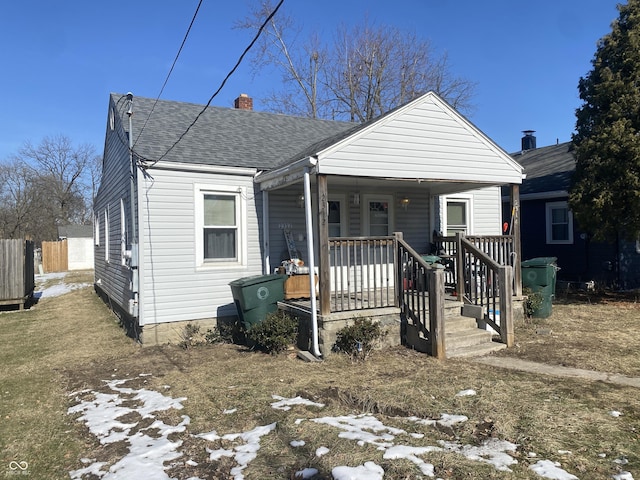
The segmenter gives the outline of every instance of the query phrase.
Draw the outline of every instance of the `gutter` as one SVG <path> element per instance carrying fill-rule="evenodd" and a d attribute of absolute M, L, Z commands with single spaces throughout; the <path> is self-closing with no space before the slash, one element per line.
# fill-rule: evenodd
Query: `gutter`
<path fill-rule="evenodd" d="M 266 172 L 262 171 L 255 175 L 254 180 L 255 182 L 260 184 L 262 190 L 267 190 L 282 187 L 299 181 L 304 175 L 305 169 L 315 167 L 317 163 L 317 159 L 310 157 L 306 157 L 278 169 Z"/>

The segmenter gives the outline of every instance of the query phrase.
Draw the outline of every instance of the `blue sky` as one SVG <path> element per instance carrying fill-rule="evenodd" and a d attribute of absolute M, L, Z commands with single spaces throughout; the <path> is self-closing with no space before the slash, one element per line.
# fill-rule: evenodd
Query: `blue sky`
<path fill-rule="evenodd" d="M 597 40 L 610 31 L 610 23 L 617 17 L 616 0 L 538 0 L 534 3 L 517 0 L 368 0 L 285 0 L 282 9 L 311 31 L 330 37 L 339 23 L 358 24 L 367 16 L 373 22 L 413 30 L 429 40 L 438 53 L 447 52 L 453 73 L 477 83 L 474 112 L 468 118 L 507 152 L 519 150 L 522 129 L 536 130 L 538 147 L 570 140 L 575 124 L 574 111 L 580 104 L 577 92 L 578 79 L 589 71 Z M 102 154 L 109 92 L 132 92 L 137 96 L 156 98 L 199 1 L 195 0 L 146 0 L 78 1 L 23 0 L 19 2 L 3 2 L 0 13 L 0 161 L 17 152 L 26 140 L 37 144 L 44 136 L 66 135 L 75 143 L 90 143 Z M 252 33 L 232 27 L 247 14 L 248 2 L 235 0 L 204 0 L 188 41 L 162 98 L 205 104 L 251 39 Z M 254 79 L 248 61 L 241 66 L 212 104 L 229 107 L 241 91 L 254 97 L 254 109 L 261 110 L 260 97 L 270 91 L 279 78 L 268 74 Z"/>

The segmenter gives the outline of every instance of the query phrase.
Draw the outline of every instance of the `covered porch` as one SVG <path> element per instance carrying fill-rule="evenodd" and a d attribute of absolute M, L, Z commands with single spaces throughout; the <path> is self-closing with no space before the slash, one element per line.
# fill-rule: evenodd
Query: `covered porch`
<path fill-rule="evenodd" d="M 331 333 L 339 322 L 357 316 L 371 316 L 383 322 L 398 322 L 398 338 L 404 338 L 400 330 L 411 325 L 433 355 L 444 356 L 444 304 L 476 306 L 468 312 L 490 325 L 508 345 L 512 340 L 508 330 L 511 296 L 520 294 L 519 269 L 519 185 L 522 181 L 522 167 L 437 96 L 430 93 L 374 121 L 313 146 L 279 168 L 255 176 L 262 195 L 262 230 L 265 273 L 269 273 L 294 255 L 305 262 L 309 296 L 304 302 L 288 300 L 282 307 L 310 316 L 311 350 L 314 355 L 326 354 L 331 347 Z M 503 235 L 500 185 L 511 184 L 512 210 L 508 235 Z"/>
<path fill-rule="evenodd" d="M 513 342 L 513 299 L 521 298 L 519 234 L 518 214 L 510 220 L 511 234 L 467 235 L 472 222 L 454 235 L 439 235 L 444 224 L 439 212 L 446 209 L 446 199 L 470 194 L 470 190 L 458 191 L 459 185 L 423 182 L 409 186 L 407 182 L 370 180 L 358 179 L 358 194 L 348 191 L 356 180 L 321 175 L 309 176 L 306 190 L 304 175 L 301 183 L 263 192 L 270 210 L 264 227 L 266 272 L 272 272 L 291 255 L 286 243 L 286 230 L 294 240 L 295 256 L 304 262 L 303 274 L 292 273 L 298 282 L 305 282 L 306 295 L 288 297 L 279 307 L 305 320 L 309 332 L 308 347 L 325 355 L 331 350 L 338 330 L 355 317 L 371 318 L 387 327 L 393 337 L 389 343 L 411 344 L 412 331 L 426 352 L 441 358 L 446 356 L 445 334 L 447 317 L 456 315 L 464 310 L 509 347 Z M 371 235 L 372 216 L 381 214 L 390 222 L 384 226 L 392 231 L 387 235 Z M 519 185 L 511 185 L 513 211 L 517 212 Z M 385 212 L 378 211 L 380 203 L 376 198 L 386 195 L 390 198 Z M 497 216 L 492 232 L 500 231 L 501 219 Z M 475 185 L 475 191 L 491 188 L 484 185 Z M 387 190 L 404 193 L 387 194 Z M 332 200 L 318 202 L 319 197 Z M 464 214 L 473 217 L 473 210 Z"/>

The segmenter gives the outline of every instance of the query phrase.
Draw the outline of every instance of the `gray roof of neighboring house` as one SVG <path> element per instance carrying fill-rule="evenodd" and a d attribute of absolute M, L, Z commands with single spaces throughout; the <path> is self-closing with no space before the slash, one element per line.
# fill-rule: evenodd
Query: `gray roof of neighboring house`
<path fill-rule="evenodd" d="M 65 226 L 58 226 L 58 238 L 93 238 L 93 225 L 67 225 Z"/>
<path fill-rule="evenodd" d="M 269 169 L 290 159 L 313 144 L 335 136 L 354 127 L 353 123 L 314 119 L 262 112 L 220 107 L 208 107 L 189 132 L 163 160 L 187 163 Z M 144 160 L 157 161 L 168 150 L 195 119 L 204 106 L 190 103 L 160 100 L 154 105 L 155 99 L 133 96 L 133 137 L 135 142 L 134 151 Z M 111 93 L 112 99 L 118 107 L 124 126 L 128 129 L 126 115 L 127 101 L 118 102 L 123 95 Z"/>
<path fill-rule="evenodd" d="M 575 170 L 575 160 L 571 141 L 555 145 L 548 146 L 511 154 L 514 159 L 523 166 L 527 176 L 520 189 L 520 195 L 524 194 L 568 190 L 572 174 Z"/>

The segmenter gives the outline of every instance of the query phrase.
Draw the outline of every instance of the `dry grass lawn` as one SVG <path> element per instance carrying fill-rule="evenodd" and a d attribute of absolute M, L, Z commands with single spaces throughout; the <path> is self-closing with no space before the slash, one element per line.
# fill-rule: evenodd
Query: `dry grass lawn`
<path fill-rule="evenodd" d="M 43 299 L 29 311 L 0 314 L 1 371 L 0 376 L 0 475 L 10 476 L 9 462 L 28 462 L 30 478 L 47 479 L 69 478 L 68 471 L 82 467 L 81 457 L 114 462 L 122 452 L 122 445 L 101 446 L 83 425 L 65 412 L 74 403 L 68 392 L 104 388 L 104 380 L 136 377 L 139 384 L 175 397 L 186 397 L 184 413 L 192 419 L 188 432 L 239 432 L 277 421 L 277 430 L 263 441 L 257 457 L 244 472 L 246 479 L 287 479 L 304 467 L 315 467 L 319 472 L 314 479 L 330 479 L 332 467 L 374 461 L 385 469 L 385 479 L 419 479 L 419 469 L 410 462 L 384 460 L 380 451 L 337 436 L 336 429 L 295 419 L 369 412 L 386 424 L 425 435 L 416 446 L 451 440 L 474 446 L 491 437 L 519 444 L 511 474 L 453 453 L 434 452 L 423 457 L 435 466 L 436 477 L 447 479 L 540 479 L 527 467 L 541 459 L 552 460 L 581 479 L 605 479 L 625 469 L 640 478 L 640 392 L 636 389 L 594 382 L 554 378 L 486 367 L 464 360 L 439 361 L 400 347 L 377 352 L 365 363 L 355 364 L 338 354 L 321 363 L 304 363 L 291 354 L 272 356 L 250 351 L 238 345 L 207 345 L 186 350 L 176 346 L 141 348 L 125 337 L 114 318 L 89 287 L 57 297 Z M 639 344 L 633 323 L 638 311 L 634 302 L 568 302 L 555 304 L 553 317 L 537 324 L 530 323 L 517 330 L 518 346 L 506 354 L 640 376 L 640 365 L 633 354 Z M 230 460 L 210 461 L 203 447 L 186 433 L 175 435 L 184 441 L 182 452 L 198 464 L 177 466 L 169 472 L 173 478 L 229 478 Z M 444 413 L 466 415 L 470 420 L 455 426 L 436 428 L 407 423 L 406 416 L 437 419 Z M 270 408 L 273 394 L 285 397 L 301 396 L 327 405 L 321 410 L 316 407 L 296 407 L 287 412 Z M 315 449 L 322 444 L 331 447 L 328 454 L 317 458 Z M 534 328 L 551 326 L 552 335 L 537 335 Z M 465 389 L 476 389 L 476 396 L 459 397 L 455 394 Z M 305 440 L 305 447 L 292 448 L 291 440 Z M 619 418 L 609 414 L 613 410 L 623 412 Z M 233 416 L 222 412 L 237 407 Z M 629 462 L 624 465 L 613 460 L 623 458 Z"/>
<path fill-rule="evenodd" d="M 596 371 L 622 374 L 640 378 L 640 292 L 630 292 L 618 294 L 601 292 L 589 294 L 585 293 L 559 294 L 553 304 L 551 316 L 545 319 L 532 318 L 516 328 L 516 348 L 501 351 L 501 356 L 514 356 L 529 360 Z"/>

